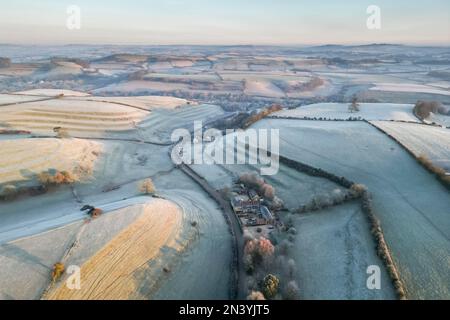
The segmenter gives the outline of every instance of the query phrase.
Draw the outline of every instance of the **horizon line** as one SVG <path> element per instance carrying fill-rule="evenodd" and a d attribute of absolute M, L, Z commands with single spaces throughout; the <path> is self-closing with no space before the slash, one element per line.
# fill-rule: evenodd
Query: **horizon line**
<path fill-rule="evenodd" d="M 127 43 L 53 43 L 4 43 L 0 42 L 0 46 L 62 46 L 120 46 L 124 47 L 128 46 L 155 47 L 184 46 L 197 47 L 313 47 L 336 46 L 348 47 L 357 46 L 407 46 L 430 47 L 450 47 L 450 43 L 415 43 L 411 42 L 407 43 L 399 42 L 387 43 L 381 42 L 366 42 L 344 43 L 328 43 L 306 44 L 295 43 L 289 44 L 255 44 L 247 43 L 225 44 L 216 43 L 212 44 L 188 43 L 160 44 Z"/>

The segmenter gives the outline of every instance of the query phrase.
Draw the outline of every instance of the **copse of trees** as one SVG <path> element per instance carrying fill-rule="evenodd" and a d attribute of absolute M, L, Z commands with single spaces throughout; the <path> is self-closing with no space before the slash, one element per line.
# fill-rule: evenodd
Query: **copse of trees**
<path fill-rule="evenodd" d="M 39 182 L 39 186 L 29 186 L 21 185 L 17 186 L 12 184 L 7 184 L 0 187 L 0 200 L 7 201 L 12 200 L 19 196 L 27 194 L 33 196 L 43 194 L 47 192 L 50 187 L 60 185 L 67 185 L 75 183 L 79 181 L 79 177 L 76 175 L 68 171 L 49 170 L 40 173 L 36 175 L 37 181 Z"/>
<path fill-rule="evenodd" d="M 423 120 L 429 117 L 431 112 L 432 113 L 444 113 L 444 109 L 441 103 L 437 101 L 426 101 L 421 100 L 417 101 L 413 110 L 413 113 L 421 120 Z"/>
<path fill-rule="evenodd" d="M 244 249 L 244 266 L 247 272 L 246 276 L 248 293 L 247 299 L 251 300 L 264 298 L 265 299 L 297 299 L 299 295 L 299 288 L 295 278 L 297 268 L 294 260 L 289 257 L 289 251 L 293 244 L 285 239 L 279 243 L 276 237 L 272 241 L 263 237 L 257 238 L 253 238 L 249 232 L 243 234 L 246 241 Z"/>
<path fill-rule="evenodd" d="M 280 198 L 276 196 L 276 191 L 274 187 L 268 183 L 256 173 L 244 173 L 238 178 L 238 183 L 244 184 L 247 188 L 255 190 L 260 196 L 264 198 L 267 206 L 272 210 L 280 210 L 284 207 L 284 203 Z"/>
<path fill-rule="evenodd" d="M 139 186 L 139 191 L 143 194 L 150 195 L 155 193 L 156 189 L 151 178 L 146 178 Z"/>
<path fill-rule="evenodd" d="M 247 273 L 252 274 L 256 268 L 260 267 L 263 264 L 268 265 L 272 261 L 275 249 L 271 241 L 263 237 L 257 239 L 252 239 L 247 242 L 244 249 L 244 265 Z"/>
<path fill-rule="evenodd" d="M 42 172 L 38 174 L 38 179 L 41 184 L 46 187 L 48 186 L 66 184 L 72 184 L 78 181 L 78 177 L 71 173 L 67 171 L 62 171 L 54 170 L 53 172 L 49 171 Z"/>
<path fill-rule="evenodd" d="M 52 282 L 56 282 L 62 275 L 65 271 L 65 266 L 63 263 L 59 262 L 54 264 L 51 275 L 52 281 Z"/>
<path fill-rule="evenodd" d="M 275 198 L 275 189 L 272 185 L 268 184 L 265 180 L 255 173 L 243 173 L 239 178 L 238 182 L 244 184 L 248 188 L 253 189 L 261 196 L 270 201 L 273 201 Z"/>
<path fill-rule="evenodd" d="M 274 275 L 273 274 L 269 274 L 264 278 L 263 283 L 263 293 L 265 297 L 265 298 L 269 299 L 275 297 L 275 296 L 278 292 L 278 290 L 280 282 L 278 278 Z"/>
<path fill-rule="evenodd" d="M 262 110 L 262 111 L 251 114 L 246 120 L 242 126 L 242 129 L 245 129 L 249 127 L 253 124 L 262 119 L 275 112 L 282 110 L 282 106 L 278 104 L 274 104 L 269 107 Z"/>

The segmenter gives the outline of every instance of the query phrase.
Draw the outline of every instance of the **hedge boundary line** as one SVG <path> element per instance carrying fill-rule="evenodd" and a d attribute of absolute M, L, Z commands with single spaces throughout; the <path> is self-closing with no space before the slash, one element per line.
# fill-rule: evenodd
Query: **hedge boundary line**
<path fill-rule="evenodd" d="M 405 145 L 401 142 L 394 136 L 389 133 L 383 129 L 377 126 L 369 121 L 366 121 L 367 123 L 376 129 L 380 132 L 387 136 L 403 148 L 407 153 L 411 155 L 416 162 L 430 173 L 449 191 L 450 191 L 450 182 L 448 182 L 443 178 L 447 176 L 443 176 L 433 171 L 433 166 L 435 165 L 431 166 L 425 165 L 425 163 L 419 159 L 419 157 L 415 154 Z"/>
<path fill-rule="evenodd" d="M 360 192 L 361 204 L 361 208 L 368 220 L 370 228 L 370 231 L 373 237 L 377 254 L 384 264 L 387 272 L 393 284 L 396 295 L 399 300 L 407 300 L 405 288 L 393 259 L 389 248 L 385 240 L 381 224 L 374 211 L 370 192 L 366 189 Z M 293 169 L 312 176 L 325 178 L 338 184 L 343 187 L 350 189 L 358 184 L 344 177 L 340 177 L 334 174 L 320 168 L 316 168 L 292 159 L 279 155 L 280 162 Z"/>

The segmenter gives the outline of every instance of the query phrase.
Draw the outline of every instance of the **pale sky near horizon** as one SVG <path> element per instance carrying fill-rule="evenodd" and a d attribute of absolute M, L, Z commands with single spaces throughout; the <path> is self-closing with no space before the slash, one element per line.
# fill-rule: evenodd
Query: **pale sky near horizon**
<path fill-rule="evenodd" d="M 99 0 L 95 1 L 81 0 L 16 0 L 12 1 L 0 0 L 0 43 L 27 44 L 160 44 L 246 44 L 291 45 L 314 44 L 393 43 L 441 45 L 450 45 L 450 0 L 345 0 L 197 0 Z M 378 5 L 381 10 L 381 30 L 369 30 L 366 26 L 367 15 L 366 10 L 369 5 Z M 66 26 L 67 15 L 66 10 L 69 5 L 77 5 L 81 10 L 81 30 L 68 30 Z"/>

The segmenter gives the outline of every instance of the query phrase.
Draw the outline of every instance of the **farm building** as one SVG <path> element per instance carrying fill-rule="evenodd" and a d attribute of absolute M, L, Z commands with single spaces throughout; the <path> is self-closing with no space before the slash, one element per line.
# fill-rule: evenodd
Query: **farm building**
<path fill-rule="evenodd" d="M 251 189 L 250 191 L 249 189 L 248 195 L 251 200 L 255 201 L 259 201 L 259 199 L 260 199 L 258 194 L 255 190 Z"/>
<path fill-rule="evenodd" d="M 274 218 L 272 214 L 269 209 L 265 206 L 261 206 L 260 209 L 260 211 L 258 215 L 259 218 L 264 220 L 266 223 L 267 224 L 273 223 L 274 222 Z"/>
<path fill-rule="evenodd" d="M 255 226 L 273 224 L 275 220 L 272 214 L 269 209 L 265 206 L 260 206 L 259 210 L 255 213 L 254 217 L 249 218 L 246 223 L 246 225 L 251 226 Z"/>
<path fill-rule="evenodd" d="M 235 213 L 254 213 L 258 212 L 260 207 L 260 203 L 259 198 L 256 200 L 252 200 L 246 195 L 235 195 L 231 200 L 231 205 Z"/>

